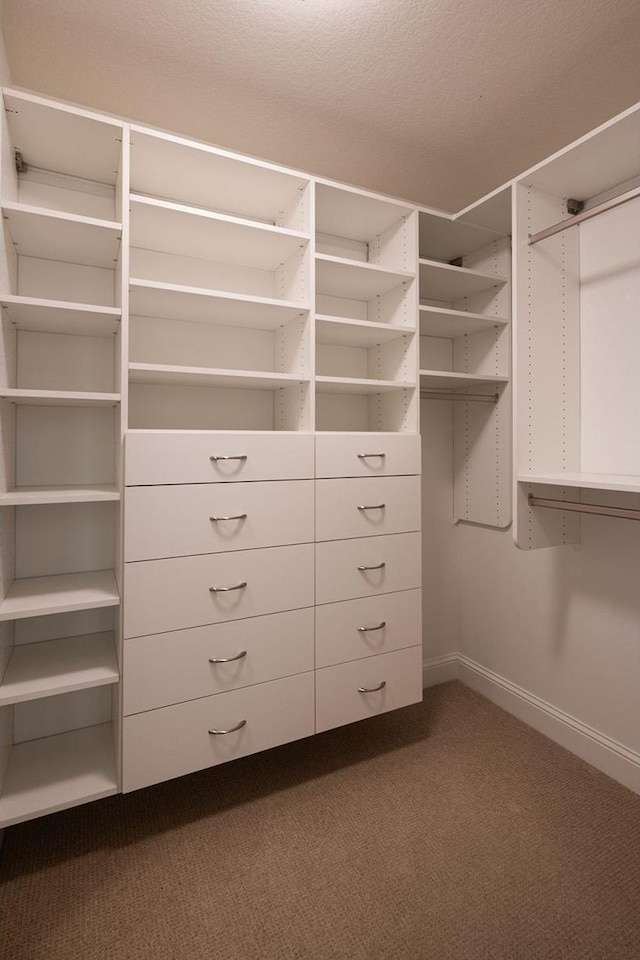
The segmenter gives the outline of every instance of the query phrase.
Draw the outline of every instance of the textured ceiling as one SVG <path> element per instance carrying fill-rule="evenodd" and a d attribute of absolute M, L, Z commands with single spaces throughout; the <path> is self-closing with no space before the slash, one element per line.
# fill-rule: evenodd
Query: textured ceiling
<path fill-rule="evenodd" d="M 639 6 L 637 0 L 107 0 L 3 0 L 3 19 L 6 49 L 14 84 L 193 136 L 319 174 L 450 210 L 459 209 L 633 103 L 639 97 Z"/>

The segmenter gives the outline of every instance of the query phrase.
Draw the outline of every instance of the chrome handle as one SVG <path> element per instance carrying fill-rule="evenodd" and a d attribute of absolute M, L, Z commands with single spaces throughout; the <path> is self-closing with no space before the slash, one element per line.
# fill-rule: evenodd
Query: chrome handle
<path fill-rule="evenodd" d="M 385 568 L 386 564 L 384 561 L 379 564 L 375 565 L 358 565 L 357 569 L 360 571 L 365 571 L 381 569 Z"/>
<path fill-rule="evenodd" d="M 386 621 L 382 620 L 378 625 L 374 626 L 360 626 L 356 629 L 360 632 L 367 632 L 380 630 L 386 626 Z"/>
<path fill-rule="evenodd" d="M 359 459 L 378 458 L 384 459 L 387 455 L 383 452 L 379 453 L 358 453 L 357 456 Z"/>
<path fill-rule="evenodd" d="M 237 661 L 242 659 L 247 656 L 247 652 L 248 651 L 244 650 L 234 656 L 230 657 L 213 658 L 209 658 L 209 663 L 216 664 L 227 663 Z"/>
<path fill-rule="evenodd" d="M 209 588 L 210 592 L 216 593 L 219 592 L 225 592 L 237 590 L 241 589 L 247 586 L 247 582 L 245 581 L 238 584 L 230 586 L 213 586 Z"/>
<path fill-rule="evenodd" d="M 210 460 L 214 462 L 221 461 L 237 460 L 244 461 L 248 460 L 247 455 L 220 455 L 218 456 L 211 456 Z"/>
<path fill-rule="evenodd" d="M 373 510 L 384 509 L 387 505 L 384 503 L 374 505 L 358 505 L 357 508 L 360 511 Z"/>
<path fill-rule="evenodd" d="M 210 516 L 209 519 L 211 522 L 215 522 L 237 520 L 242 520 L 247 518 L 247 513 L 243 513 L 238 515 L 222 516 Z"/>
<path fill-rule="evenodd" d="M 359 693 L 367 693 L 376 692 L 382 690 L 386 685 L 386 681 L 383 680 L 378 686 L 371 688 L 361 687 L 357 688 Z"/>
<path fill-rule="evenodd" d="M 232 727 L 228 729 L 211 729 L 208 731 L 210 735 L 224 735 L 229 734 L 235 732 L 239 730 L 245 726 L 247 722 L 244 718 L 239 723 Z"/>

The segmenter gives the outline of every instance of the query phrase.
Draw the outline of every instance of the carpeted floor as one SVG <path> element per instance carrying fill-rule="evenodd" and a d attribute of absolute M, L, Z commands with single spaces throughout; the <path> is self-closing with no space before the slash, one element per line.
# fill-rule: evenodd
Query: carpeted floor
<path fill-rule="evenodd" d="M 347 960 L 638 960 L 639 798 L 456 682 L 427 690 L 423 704 L 122 797 L 116 797 L 8 829 L 2 853 L 3 897 L 1 956 L 7 960 Z"/>

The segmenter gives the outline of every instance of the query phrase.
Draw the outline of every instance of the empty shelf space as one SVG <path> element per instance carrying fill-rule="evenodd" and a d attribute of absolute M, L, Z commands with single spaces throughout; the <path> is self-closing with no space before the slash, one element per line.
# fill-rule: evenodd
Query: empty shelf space
<path fill-rule="evenodd" d="M 421 258 L 447 262 L 468 254 L 505 235 L 468 223 L 421 212 L 419 220 L 419 249 Z"/>
<path fill-rule="evenodd" d="M 119 679 L 113 632 L 92 634 L 14 646 L 0 689 L 0 705 L 7 705 L 104 685 L 116 683 Z"/>
<path fill-rule="evenodd" d="M 120 492 L 114 484 L 93 484 L 91 485 L 79 485 L 59 486 L 51 485 L 15 487 L 0 495 L 0 506 L 9 506 L 47 504 L 91 502 L 120 500 Z"/>
<path fill-rule="evenodd" d="M 366 243 L 403 221 L 412 214 L 412 208 L 403 204 L 373 196 L 345 187 L 318 182 L 316 186 L 316 233 L 347 238 Z"/>
<path fill-rule="evenodd" d="M 412 280 L 415 275 L 407 272 L 389 270 L 371 263 L 318 254 L 316 258 L 316 287 L 318 293 L 349 299 L 367 301 L 385 293 L 405 282 Z"/>
<path fill-rule="evenodd" d="M 112 569 L 51 576 L 21 579 L 13 581 L 5 598 L 0 604 L 0 621 L 7 621 L 31 617 L 118 605 L 121 601 Z"/>
<path fill-rule="evenodd" d="M 466 296 L 470 296 L 495 286 L 499 286 L 508 282 L 506 277 L 489 275 L 475 270 L 421 258 L 419 262 L 420 296 L 425 298 L 447 302 L 454 302 Z"/>
<path fill-rule="evenodd" d="M 363 395 L 390 392 L 415 388 L 415 384 L 406 382 L 383 380 L 338 377 L 318 376 L 315 381 L 317 393 L 359 394 Z"/>
<path fill-rule="evenodd" d="M 120 401 L 121 397 L 119 393 L 100 393 L 73 391 L 44 390 L 13 388 L 1 388 L 0 396 L 14 403 L 21 405 L 54 406 L 116 406 Z"/>
<path fill-rule="evenodd" d="M 131 279 L 130 284 L 130 298 L 129 311 L 131 315 L 174 320 L 246 327 L 254 329 L 265 329 L 274 330 L 308 310 L 310 305 L 282 300 L 248 296 L 200 288 L 136 279 Z"/>
<path fill-rule="evenodd" d="M 322 315 L 316 315 L 316 339 L 318 343 L 367 347 L 375 346 L 415 332 L 413 328 L 397 325 Z"/>
<path fill-rule="evenodd" d="M 119 308 L 27 297 L 6 295 L 0 299 L 0 304 L 9 321 L 16 329 L 37 332 L 92 336 L 106 336 L 116 333 L 120 325 L 121 312 Z"/>
<path fill-rule="evenodd" d="M 72 807 L 78 804 L 107 797 L 118 792 L 112 724 L 106 723 L 15 745 L 12 748 L 0 803 L 0 829 L 35 817 Z"/>
<path fill-rule="evenodd" d="M 258 269 L 273 271 L 308 242 L 309 236 L 297 231 L 288 230 L 270 225 L 253 223 L 247 220 L 177 203 L 133 195 L 131 199 L 131 226 L 130 241 L 132 246 L 150 250 L 157 250 L 179 256 L 191 257 L 238 265 L 249 265 Z"/>
<path fill-rule="evenodd" d="M 129 380 L 134 383 L 171 384 L 198 386 L 231 387 L 238 387 L 254 389 L 275 389 L 301 383 L 308 382 L 308 378 L 284 373 L 195 367 L 139 363 L 129 363 Z"/>
<path fill-rule="evenodd" d="M 509 321 L 505 318 L 488 316 L 475 313 L 424 305 L 420 305 L 419 309 L 420 323 L 420 334 L 428 336 L 450 338 L 478 332 L 496 326 L 505 326 Z"/>
<path fill-rule="evenodd" d="M 507 383 L 509 378 L 505 376 L 469 374 L 464 373 L 434 370 L 420 370 L 420 386 L 424 388 L 457 389 L 485 386 L 497 386 Z"/>
<path fill-rule="evenodd" d="M 585 473 L 568 473 L 544 473 L 520 474 L 517 478 L 519 482 L 535 484 L 544 484 L 565 487 L 589 489 L 618 492 L 640 493 L 640 476 L 632 475 Z"/>
<path fill-rule="evenodd" d="M 6 202 L 1 209 L 18 255 L 112 269 L 117 260 L 122 228 L 120 223 L 19 204 Z"/>

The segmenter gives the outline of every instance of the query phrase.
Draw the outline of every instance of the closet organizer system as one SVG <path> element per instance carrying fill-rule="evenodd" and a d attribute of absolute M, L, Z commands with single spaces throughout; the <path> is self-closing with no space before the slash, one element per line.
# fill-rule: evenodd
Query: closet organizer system
<path fill-rule="evenodd" d="M 578 378 L 577 291 L 556 274 L 573 267 L 554 239 L 530 247 L 528 232 L 549 225 L 565 196 L 585 198 L 638 174 L 638 113 L 629 112 L 528 176 L 453 217 L 25 93 L 5 89 L 2 140 L 2 444 L 1 761 L 0 827 L 166 779 L 418 701 L 421 697 L 420 404 L 448 403 L 453 411 L 453 519 L 503 528 L 511 523 L 510 252 L 512 193 L 515 199 L 519 391 L 516 409 L 518 544 L 529 547 L 562 542 L 576 533 L 567 516 L 538 506 L 527 494 L 546 494 L 552 471 L 574 480 L 573 500 L 591 486 L 592 460 L 556 453 L 575 441 L 586 414 L 566 385 Z M 614 339 L 622 359 L 634 331 L 615 313 L 625 335 Z M 606 485 L 598 474 L 602 490 L 638 490 L 637 478 Z M 609 184 L 589 181 L 593 150 Z M 614 253 L 627 265 L 628 244 L 620 241 Z M 562 368 L 555 356 L 554 336 L 562 338 Z M 557 482 L 553 496 L 566 500 L 568 487 Z M 532 283 L 545 299 L 534 312 Z"/>

